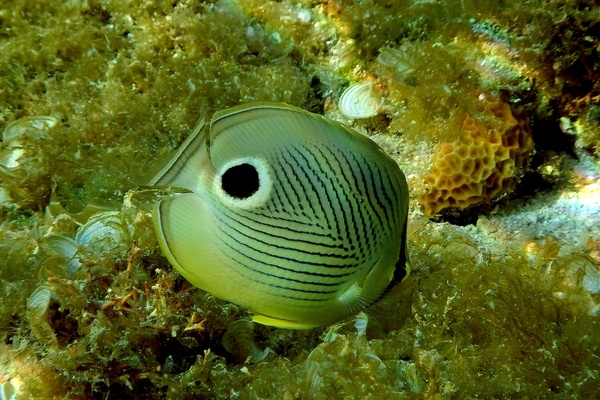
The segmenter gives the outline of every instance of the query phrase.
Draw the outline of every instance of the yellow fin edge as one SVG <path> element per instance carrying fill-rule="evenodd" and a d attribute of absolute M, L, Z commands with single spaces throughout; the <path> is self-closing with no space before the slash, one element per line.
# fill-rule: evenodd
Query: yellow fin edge
<path fill-rule="evenodd" d="M 279 328 L 288 329 L 294 329 L 298 330 L 317 328 L 320 325 L 314 324 L 309 324 L 301 322 L 289 320 L 279 319 L 274 317 L 270 317 L 263 315 L 255 315 L 252 317 L 252 321 L 264 325 L 271 326 Z"/>

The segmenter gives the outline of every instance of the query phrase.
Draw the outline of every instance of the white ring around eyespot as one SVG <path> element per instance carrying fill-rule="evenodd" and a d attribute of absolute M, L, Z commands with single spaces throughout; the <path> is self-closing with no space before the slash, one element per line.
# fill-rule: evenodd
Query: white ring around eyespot
<path fill-rule="evenodd" d="M 273 184 L 269 165 L 265 159 L 258 157 L 245 157 L 230 161 L 222 165 L 215 177 L 213 181 L 213 189 L 219 199 L 227 206 L 248 209 L 257 208 L 264 205 L 270 196 Z M 259 189 L 249 197 L 242 199 L 233 197 L 224 191 L 222 187 L 222 177 L 225 172 L 231 168 L 243 164 L 248 164 L 253 166 L 257 171 L 259 182 Z"/>

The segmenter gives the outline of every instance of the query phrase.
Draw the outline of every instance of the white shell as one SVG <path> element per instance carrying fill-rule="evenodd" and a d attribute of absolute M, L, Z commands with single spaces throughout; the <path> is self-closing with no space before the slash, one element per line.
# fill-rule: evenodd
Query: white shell
<path fill-rule="evenodd" d="M 35 138 L 50 138 L 44 131 L 56 125 L 58 121 L 58 119 L 52 116 L 31 116 L 29 117 L 24 117 L 10 123 L 6 126 L 2 134 L 2 141 L 5 142 L 12 140 L 21 138 L 30 133 Z"/>
<path fill-rule="evenodd" d="M 16 147 L 18 148 L 12 148 L 5 151 L 0 152 L 0 167 L 4 170 L 14 170 L 18 168 L 21 164 L 19 160 L 24 156 L 26 152 L 24 148 Z"/>
<path fill-rule="evenodd" d="M 363 312 L 361 312 L 355 317 L 355 321 L 354 325 L 357 331 L 357 337 L 361 337 L 365 335 L 368 324 L 369 319 L 367 314 Z"/>
<path fill-rule="evenodd" d="M 47 243 L 50 248 L 64 258 L 66 262 L 67 274 L 71 277 L 82 265 L 78 255 L 78 245 L 74 240 L 60 235 L 49 235 L 47 238 Z"/>
<path fill-rule="evenodd" d="M 58 120 L 51 116 L 33 116 L 31 117 L 24 117 L 10 123 L 5 128 L 2 133 L 2 142 L 0 148 L 0 170 L 11 175 L 9 171 L 14 171 L 21 167 L 21 163 L 20 159 L 29 153 L 31 159 L 32 148 L 36 148 L 36 142 L 42 139 L 51 139 L 46 131 L 57 124 Z M 20 172 L 26 174 L 25 170 Z"/>
<path fill-rule="evenodd" d="M 98 213 L 90 217 L 88 221 L 82 226 L 78 230 L 75 236 L 75 241 L 77 245 L 83 245 L 86 250 L 96 256 L 102 256 L 117 249 L 121 249 L 129 243 L 129 233 L 118 211 L 107 211 Z"/>
<path fill-rule="evenodd" d="M 52 290 L 45 286 L 40 286 L 34 290 L 34 291 L 29 297 L 27 301 L 27 309 L 31 317 L 37 320 L 41 319 L 47 311 L 50 303 L 50 301 L 54 294 Z"/>
<path fill-rule="evenodd" d="M 29 297 L 27 301 L 27 316 L 33 333 L 38 340 L 53 346 L 57 344 L 56 336 L 53 329 L 48 322 L 48 312 L 50 303 L 52 299 L 57 299 L 55 292 L 43 285 L 35 289 Z"/>
<path fill-rule="evenodd" d="M 350 118 L 354 118 L 358 119 L 371 117 L 377 115 L 383 103 L 383 98 L 374 90 L 372 81 L 366 81 L 359 83 L 353 84 L 344 91 L 339 100 L 339 109 L 341 113 Z"/>

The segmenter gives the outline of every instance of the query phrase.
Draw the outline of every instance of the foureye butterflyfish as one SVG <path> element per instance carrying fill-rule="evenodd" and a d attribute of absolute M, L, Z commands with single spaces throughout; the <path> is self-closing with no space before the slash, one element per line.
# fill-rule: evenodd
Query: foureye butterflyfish
<path fill-rule="evenodd" d="M 263 324 L 286 328 L 300 329 L 326 325 L 358 312 L 379 300 L 394 283 L 403 279 L 410 270 L 406 254 L 406 227 L 408 207 L 408 192 L 405 177 L 396 163 L 373 141 L 334 121 L 285 104 L 273 103 L 255 103 L 217 112 L 209 123 L 200 123 L 162 170 L 151 180 L 150 185 L 183 189 L 161 199 L 154 207 L 153 216 L 160 247 L 170 262 L 189 282 L 219 298 L 238 304 L 254 314 L 253 320 Z"/>

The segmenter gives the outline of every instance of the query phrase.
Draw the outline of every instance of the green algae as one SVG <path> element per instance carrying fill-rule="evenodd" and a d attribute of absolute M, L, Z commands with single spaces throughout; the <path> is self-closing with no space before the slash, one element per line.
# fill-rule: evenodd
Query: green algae
<path fill-rule="evenodd" d="M 0 383 L 11 381 L 20 398 L 475 398 L 598 398 L 599 294 L 589 283 L 598 267 L 594 244 L 579 247 L 546 239 L 524 239 L 494 230 L 494 223 L 481 218 L 476 229 L 431 222 L 411 213 L 409 245 L 414 273 L 371 312 L 366 334 L 359 334 L 351 322 L 306 333 L 255 327 L 256 346 L 272 349 L 266 359 L 240 363 L 221 343 L 231 325 L 247 315 L 240 309 L 193 288 L 174 272 L 158 250 L 147 208 L 126 192 L 141 185 L 150 167 L 166 157 L 186 137 L 200 116 L 247 101 L 282 101 L 315 111 L 335 114 L 335 102 L 346 84 L 371 75 L 386 85 L 386 114 L 354 124 L 365 132 L 381 131 L 411 149 L 392 149 L 416 180 L 423 179 L 426 161 L 411 164 L 423 141 L 430 147 L 458 103 L 469 108 L 473 89 L 505 91 L 512 101 L 521 101 L 537 120 L 557 125 L 560 117 L 592 122 L 573 132 L 582 147 L 596 153 L 599 134 L 594 121 L 598 58 L 595 48 L 597 11 L 590 2 L 544 2 L 544 6 L 520 2 L 448 2 L 342 1 L 260 2 L 256 1 L 156 2 L 85 1 L 81 2 L 14 1 L 0 7 L 0 127 L 26 117 L 52 116 L 55 126 L 25 131 L 18 146 L 24 153 L 12 170 L 4 162 L 16 148 L 2 142 L 0 258 Z M 124 234 L 115 242 L 100 242 L 102 230 L 91 231 L 98 240 L 76 246 L 77 268 L 67 268 L 72 258 L 53 247 L 50 234 L 72 239 L 91 213 L 90 203 L 115 211 Z M 410 72 L 379 63 L 377 57 L 386 49 L 400 49 L 413 64 Z M 28 298 L 42 285 L 52 292 L 48 307 L 41 315 L 28 310 Z M 551 139 L 533 125 L 540 159 L 544 160 Z M 570 33 L 557 35 L 556 22 Z M 473 68 L 480 61 L 490 62 L 481 69 Z M 575 101 L 590 95 L 586 104 Z"/>

